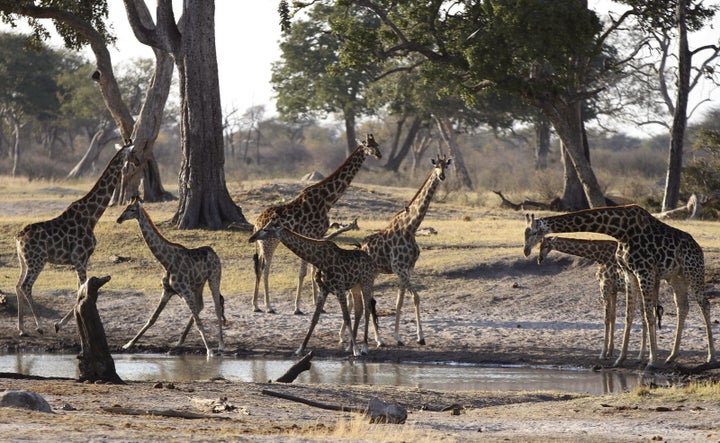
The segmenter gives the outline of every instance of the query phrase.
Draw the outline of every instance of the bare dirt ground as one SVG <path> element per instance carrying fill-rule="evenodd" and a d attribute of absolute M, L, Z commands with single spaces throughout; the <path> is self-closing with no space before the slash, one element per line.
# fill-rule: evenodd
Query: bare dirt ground
<path fill-rule="evenodd" d="M 156 441 L 160 440 L 285 441 L 578 441 L 720 441 L 720 402 L 682 398 L 628 395 L 599 396 L 539 391 L 483 392 L 451 392 L 399 387 L 245 383 L 210 380 L 158 385 L 147 382 L 131 382 L 126 385 L 82 384 L 69 380 L 35 380 L 0 378 L 0 389 L 28 389 L 43 395 L 53 408 L 53 414 L 6 408 L 0 414 L 0 441 Z M 458 261 L 456 248 L 424 246 L 414 277 L 421 297 L 421 314 L 427 345 L 417 345 L 411 299 L 406 299 L 401 324 L 402 347 L 393 343 L 395 280 L 387 275 L 378 278 L 376 289 L 384 348 L 371 347 L 367 361 L 454 362 L 592 368 L 609 367 L 613 362 L 597 359 L 602 345 L 602 314 L 594 263 L 557 254 L 541 266 L 521 255 L 523 221 L 518 221 L 519 232 L 503 246 L 513 246 L 513 253 L 502 252 L 489 261 L 484 246 L 468 244 Z M 309 315 L 293 316 L 293 291 L 274 292 L 273 301 L 277 314 L 253 313 L 249 294 L 225 289 L 228 326 L 224 329 L 227 358 L 272 356 L 287 358 L 290 365 L 309 323 Z M 14 286 L 16 275 L 8 271 L 2 286 L 8 301 L 6 312 L 0 312 L 0 351 L 78 352 L 78 338 L 72 321 L 59 333 L 17 337 Z M 156 302 L 156 288 L 148 299 L 136 293 L 101 295 L 98 304 L 111 349 L 115 352 L 141 327 Z M 169 306 L 132 352 L 168 352 L 205 353 L 197 333 L 192 330 L 183 349 L 173 349 L 188 314 L 185 307 L 176 301 Z M 408 410 L 408 421 L 402 425 L 370 425 L 354 413 L 327 411 L 261 394 L 265 388 L 326 403 L 362 407 L 373 397 L 400 404 Z M 677 366 L 662 369 L 681 384 L 692 378 L 718 378 L 717 368 L 689 377 L 686 370 L 704 363 L 706 348 L 698 307 L 692 304 Z M 336 299 L 329 300 L 309 345 L 318 358 L 350 358 L 337 341 L 341 319 Z M 353 187 L 339 205 L 339 219 L 352 216 L 389 219 L 404 199 L 380 199 L 380 206 L 369 207 L 363 202 L 365 191 Z M 673 303 L 668 289 L 663 286 L 661 301 L 668 313 L 658 339 L 661 360 L 669 354 L 674 332 Z M 72 293 L 45 298 L 41 312 L 47 329 L 74 303 Z M 640 329 L 636 320 L 630 345 L 632 357 L 617 371 L 638 372 L 644 367 L 633 359 L 639 348 Z M 519 213 L 477 210 L 469 215 L 472 220 L 486 219 L 482 229 L 489 229 L 494 218 L 523 218 Z M 258 206 L 268 190 L 256 189 L 242 194 L 243 208 Z M 445 267 L 423 266 L 423 257 L 435 258 L 452 253 Z M 205 321 L 215 344 L 212 305 L 206 295 Z M 163 410 L 200 414 L 204 417 L 193 419 L 163 416 Z M 153 415 L 120 415 L 121 408 L 157 412 Z M 624 302 L 620 296 L 616 341 L 622 330 Z M 719 307 L 713 299 L 712 317 L 716 336 Z M 272 272 L 296 272 L 294 267 L 279 267 Z M 434 218 L 429 215 L 423 226 L 432 226 Z M 444 209 L 444 217 L 461 216 Z M 304 310 L 310 311 L 310 300 L 304 299 Z"/>

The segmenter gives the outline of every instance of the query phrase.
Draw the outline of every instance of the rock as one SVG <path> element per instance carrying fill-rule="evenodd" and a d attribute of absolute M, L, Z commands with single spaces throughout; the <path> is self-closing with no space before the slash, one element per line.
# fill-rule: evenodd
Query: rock
<path fill-rule="evenodd" d="M 405 423 L 407 417 L 407 413 L 406 409 L 399 405 L 394 403 L 386 403 L 377 398 L 373 398 L 369 403 L 366 415 L 369 415 L 371 423 L 383 423 L 400 424 Z"/>
<path fill-rule="evenodd" d="M 2 390 L 0 393 L 0 407 L 9 407 L 52 413 L 52 409 L 46 400 L 40 395 L 32 391 L 20 390 Z"/>

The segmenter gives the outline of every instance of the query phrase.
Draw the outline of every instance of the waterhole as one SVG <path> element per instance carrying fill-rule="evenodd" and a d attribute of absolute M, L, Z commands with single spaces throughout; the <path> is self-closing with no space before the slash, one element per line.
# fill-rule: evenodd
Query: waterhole
<path fill-rule="evenodd" d="M 390 385 L 445 390 L 554 390 L 595 394 L 608 394 L 624 392 L 634 389 L 638 384 L 649 381 L 638 374 L 608 370 L 593 371 L 585 369 L 514 366 L 491 366 L 444 362 L 436 364 L 371 362 L 356 360 L 329 360 L 313 359 L 310 371 L 303 372 L 295 382 L 314 384 Z M 125 381 L 145 381 L 184 382 L 222 378 L 230 381 L 251 382 L 265 382 L 279 378 L 296 361 L 291 359 L 243 359 L 228 357 L 216 357 L 209 359 L 199 355 L 131 354 L 113 354 L 117 374 Z M 78 378 L 77 359 L 75 354 L 21 354 L 0 355 L 0 372 L 10 372 L 36 376 Z M 653 379 L 654 383 L 663 384 L 665 380 Z"/>

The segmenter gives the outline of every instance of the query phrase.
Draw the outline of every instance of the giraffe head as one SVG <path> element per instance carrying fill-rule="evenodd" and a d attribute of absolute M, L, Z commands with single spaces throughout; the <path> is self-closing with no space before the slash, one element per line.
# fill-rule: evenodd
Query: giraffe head
<path fill-rule="evenodd" d="M 363 148 L 366 155 L 374 157 L 379 160 L 383 157 L 379 149 L 379 145 L 375 141 L 373 134 L 366 134 L 366 138 L 365 141 L 359 143 Z"/>
<path fill-rule="evenodd" d="M 540 219 L 535 218 L 534 214 L 526 214 L 526 221 L 527 225 L 525 229 L 524 236 L 525 240 L 524 245 L 524 253 L 525 257 L 529 256 L 533 247 L 541 241 L 542 239 L 549 231 L 545 223 Z"/>
<path fill-rule="evenodd" d="M 120 188 L 122 189 L 128 178 L 136 174 L 140 171 L 141 160 L 139 154 L 135 148 L 135 146 L 131 140 L 125 140 L 123 145 L 116 145 L 117 155 L 121 166 L 120 173 Z"/>
<path fill-rule="evenodd" d="M 119 225 L 125 221 L 133 219 L 139 219 L 141 210 L 142 200 L 138 196 L 134 196 L 130 203 L 120 215 L 116 221 Z"/>
<path fill-rule="evenodd" d="M 258 240 L 263 240 L 271 238 L 276 238 L 278 233 L 284 228 L 277 219 L 271 219 L 264 227 L 257 231 L 249 237 L 248 242 L 252 243 Z"/>
<path fill-rule="evenodd" d="M 537 259 L 537 264 L 541 264 L 549 253 L 553 250 L 553 244 L 556 237 L 543 237 L 540 242 L 540 248 L 539 253 Z"/>
<path fill-rule="evenodd" d="M 434 166 L 434 174 L 440 181 L 444 181 L 445 177 L 445 170 L 451 163 L 451 158 L 448 158 L 444 155 L 437 154 L 436 158 L 430 160 Z"/>

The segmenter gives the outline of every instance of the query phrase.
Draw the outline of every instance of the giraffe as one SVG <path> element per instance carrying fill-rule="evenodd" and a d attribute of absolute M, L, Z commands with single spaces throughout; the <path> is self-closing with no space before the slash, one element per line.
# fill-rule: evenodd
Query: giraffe
<path fill-rule="evenodd" d="M 35 320 L 37 333 L 43 334 L 43 330 L 32 297 L 32 287 L 46 263 L 65 265 L 72 265 L 78 277 L 78 288 L 85 282 L 88 262 L 96 245 L 94 229 L 99 219 L 105 211 L 117 186 L 129 169 L 137 167 L 139 162 L 132 143 L 119 148 L 89 192 L 81 198 L 73 202 L 56 218 L 27 225 L 15 235 L 16 246 L 21 272 L 16 287 L 18 310 L 18 328 L 20 337 L 28 335 L 23 326 L 24 302 L 28 307 Z M 60 321 L 55 323 L 56 333 L 72 316 L 72 309 Z"/>
<path fill-rule="evenodd" d="M 669 363 L 675 360 L 678 354 L 683 326 L 688 312 L 688 291 L 693 295 L 700 307 L 706 330 L 707 350 L 707 362 L 715 360 L 715 353 L 709 315 L 710 307 L 705 292 L 703 251 L 691 235 L 660 221 L 638 205 L 596 208 L 536 219 L 534 215 L 526 214 L 524 253 L 527 257 L 533 248 L 546 234 L 564 232 L 598 232 L 614 237 L 618 242 L 616 258 L 632 291 L 642 297 L 643 319 L 648 331 L 650 351 L 647 369 L 654 369 L 657 365 L 657 343 L 654 310 L 658 298 L 659 280 L 664 279 L 670 283 L 673 290 L 677 313 L 677 323 L 672 351 L 665 362 Z M 621 355 L 614 364 L 621 364 L 625 356 Z"/>
<path fill-rule="evenodd" d="M 537 261 L 540 265 L 552 250 L 593 260 L 597 263 L 596 277 L 600 283 L 601 299 L 604 309 L 604 339 L 600 359 L 604 360 L 612 356 L 614 348 L 614 329 L 616 318 L 617 292 L 626 289 L 624 274 L 619 267 L 615 255 L 619 243 L 614 240 L 595 240 L 550 236 L 546 236 L 541 239 Z M 646 329 L 643 327 L 643 331 L 638 360 L 643 360 L 646 341 Z M 656 305 L 655 313 L 659 329 L 663 310 L 662 306 Z M 630 297 L 636 298 L 636 294 L 627 293 L 628 302 L 625 307 L 630 306 Z M 631 324 L 626 323 L 625 329 L 629 330 Z"/>
<path fill-rule="evenodd" d="M 211 291 L 218 321 L 218 352 L 224 351 L 223 333 L 224 313 L 224 299 L 220 291 L 221 269 L 221 262 L 214 250 L 208 246 L 190 249 L 179 244 L 168 241 L 159 231 L 142 205 L 142 201 L 136 197 L 125 209 L 116 220 L 118 224 L 131 219 L 137 220 L 143 237 L 150 250 L 166 271 L 162 279 L 163 291 L 160 301 L 151 317 L 134 337 L 122 349 L 130 349 L 155 322 L 171 297 L 176 294 L 180 296 L 191 311 L 191 316 L 176 346 L 182 345 L 190 328 L 194 322 L 199 332 L 208 356 L 214 355 L 207 341 L 199 314 L 203 308 L 203 291 L 206 281 Z"/>
<path fill-rule="evenodd" d="M 328 212 L 343 194 L 363 164 L 367 156 L 371 155 L 378 159 L 382 156 L 372 134 L 367 134 L 365 139 L 333 173 L 321 181 L 303 189 L 298 196 L 286 203 L 268 207 L 259 215 L 254 225 L 254 232 L 258 231 L 273 220 L 280 220 L 285 227 L 302 235 L 318 239 L 324 236 L 329 226 Z M 259 286 L 262 277 L 264 288 L 265 311 L 270 314 L 275 312 L 270 303 L 268 284 L 268 278 L 273 255 L 278 243 L 276 238 L 258 239 L 254 256 L 255 283 L 252 301 L 254 312 L 262 312 L 258 305 Z M 295 314 L 302 314 L 299 305 L 300 294 L 303 281 L 307 273 L 307 262 L 301 261 L 295 300 Z M 315 299 L 316 289 L 313 284 L 313 295 Z"/>
<path fill-rule="evenodd" d="M 415 239 L 415 234 L 426 214 L 434 194 L 440 182 L 444 180 L 446 167 L 451 164 L 451 159 L 439 155 L 431 160 L 433 169 L 408 205 L 396 214 L 385 229 L 368 236 L 361 242 L 360 249 L 368 253 L 373 259 L 376 265 L 378 273 L 398 275 L 400 286 L 396 301 L 395 326 L 395 339 L 398 345 L 403 345 L 399 335 L 400 316 L 406 290 L 412 294 L 415 310 L 415 316 L 417 328 L 417 343 L 422 345 L 426 344 L 423 333 L 420 318 L 419 295 L 411 283 L 410 275 L 420 254 L 420 250 Z M 378 338 L 378 343 L 381 347 L 382 343 Z"/>
<path fill-rule="evenodd" d="M 327 240 L 319 240 L 304 236 L 289 230 L 280 219 L 274 219 L 250 236 L 248 241 L 253 242 L 265 239 L 276 239 L 301 258 L 315 267 L 314 278 L 319 287 L 320 291 L 309 329 L 301 346 L 297 349 L 296 354 L 302 354 L 306 347 L 323 309 L 328 293 L 335 293 L 341 307 L 344 326 L 350 328 L 350 318 L 347 303 L 346 292 L 356 286 L 361 291 L 365 316 L 365 333 L 362 347 L 358 347 L 355 339 L 356 329 L 351 333 L 349 350 L 356 356 L 367 353 L 367 342 L 370 306 L 376 270 L 373 260 L 363 251 L 357 249 L 349 250 L 338 247 L 334 242 Z"/>

